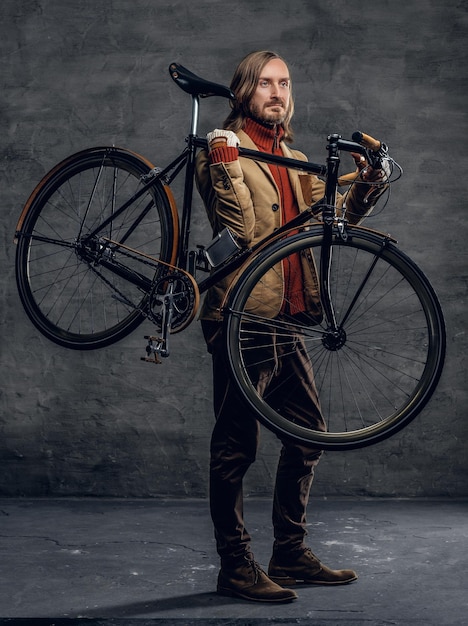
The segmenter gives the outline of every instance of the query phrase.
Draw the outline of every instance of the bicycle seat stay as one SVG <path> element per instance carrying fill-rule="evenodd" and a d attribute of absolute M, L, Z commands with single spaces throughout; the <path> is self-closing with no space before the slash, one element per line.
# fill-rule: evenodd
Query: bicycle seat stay
<path fill-rule="evenodd" d="M 196 75 L 180 64 L 174 62 L 169 65 L 169 73 L 176 84 L 187 93 L 193 96 L 199 96 L 203 98 L 214 96 L 219 96 L 233 100 L 235 97 L 234 93 L 228 88 L 220 84 L 208 81 Z"/>

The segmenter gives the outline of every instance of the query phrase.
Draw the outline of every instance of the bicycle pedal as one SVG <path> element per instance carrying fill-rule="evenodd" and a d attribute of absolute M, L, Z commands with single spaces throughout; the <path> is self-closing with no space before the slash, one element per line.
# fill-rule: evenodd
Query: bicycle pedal
<path fill-rule="evenodd" d="M 162 362 L 155 354 L 153 358 L 149 357 L 140 357 L 140 360 L 146 362 L 154 364 L 161 364 Z"/>

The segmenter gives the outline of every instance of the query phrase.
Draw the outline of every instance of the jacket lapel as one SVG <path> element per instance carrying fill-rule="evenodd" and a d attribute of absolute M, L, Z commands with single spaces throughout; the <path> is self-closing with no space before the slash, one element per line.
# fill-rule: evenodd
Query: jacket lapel
<path fill-rule="evenodd" d="M 307 204 L 305 203 L 299 176 L 300 176 L 299 171 L 292 169 L 288 169 L 288 173 L 291 184 L 292 190 L 298 204 L 299 210 L 301 212 L 307 208 Z M 284 156 L 288 158 L 295 158 L 294 155 L 284 142 L 282 144 L 282 148 Z"/>
<path fill-rule="evenodd" d="M 241 129 L 237 134 L 240 140 L 241 146 L 247 149 L 258 151 L 258 149 L 256 145 L 248 135 Z M 268 164 L 250 159 L 253 162 L 269 177 L 273 185 L 276 187 L 276 184 L 270 170 Z"/>
<path fill-rule="evenodd" d="M 289 169 L 288 172 L 294 196 L 301 212 L 307 208 L 307 206 L 304 200 L 300 183 L 298 170 Z M 237 133 L 242 147 L 252 150 L 258 150 L 257 146 L 247 134 L 242 129 Z M 273 176 L 267 163 L 258 161 L 254 161 L 255 163 L 271 181 L 271 182 L 276 189 L 276 184 Z M 281 144 L 284 156 L 290 158 L 294 158 L 294 155 L 284 142 Z"/>

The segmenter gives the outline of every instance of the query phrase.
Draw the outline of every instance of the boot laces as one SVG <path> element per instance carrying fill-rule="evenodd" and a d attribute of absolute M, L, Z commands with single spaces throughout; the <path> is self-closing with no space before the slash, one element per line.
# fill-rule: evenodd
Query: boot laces
<path fill-rule="evenodd" d="M 254 575 L 255 576 L 254 580 L 254 584 L 257 584 L 260 575 L 263 571 L 261 567 L 253 558 L 246 556 L 244 557 L 249 567 L 251 567 Z"/>
<path fill-rule="evenodd" d="M 310 557 L 314 560 L 320 563 L 320 561 L 316 555 L 313 552 L 310 547 L 308 547 L 304 550 L 304 554 L 309 557 Z"/>

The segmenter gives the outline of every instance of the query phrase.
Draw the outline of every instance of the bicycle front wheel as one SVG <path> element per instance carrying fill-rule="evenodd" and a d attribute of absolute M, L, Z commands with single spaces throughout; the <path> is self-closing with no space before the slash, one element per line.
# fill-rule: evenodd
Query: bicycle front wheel
<path fill-rule="evenodd" d="M 332 331 L 329 319 L 320 321 L 306 314 L 291 315 L 268 310 L 268 303 L 278 301 L 270 286 L 279 282 L 271 279 L 273 273 L 283 276 L 286 265 L 312 253 L 319 268 L 323 234 L 322 227 L 318 225 L 305 232 L 290 236 L 276 243 L 253 260 L 234 287 L 226 308 L 225 321 L 226 349 L 232 375 L 242 397 L 265 425 L 280 436 L 312 444 L 323 449 L 343 450 L 367 446 L 389 437 L 415 418 L 431 397 L 442 371 L 445 351 L 445 330 L 442 312 L 434 290 L 420 269 L 383 235 L 357 227 L 349 228 L 346 242 L 336 234 L 331 247 L 330 290 L 338 328 Z M 327 432 L 299 423 L 291 408 L 305 379 L 313 395 L 317 396 Z M 310 371 L 300 380 L 288 372 L 295 369 L 283 366 L 277 355 L 296 351 L 298 344 Z M 268 383 L 258 381 L 259 360 L 263 371 L 268 373 Z M 287 303 L 282 310 L 293 310 Z"/>
<path fill-rule="evenodd" d="M 142 256 L 125 254 L 125 250 L 134 249 L 150 257 L 169 263 L 174 262 L 178 237 L 177 214 L 170 190 L 158 181 L 135 200 L 135 195 L 142 187 L 142 177 L 152 169 L 151 163 L 134 153 L 123 149 L 103 147 L 85 150 L 70 157 L 59 164 L 39 183 L 26 204 L 17 227 L 16 276 L 20 298 L 28 316 L 41 333 L 58 344 L 73 349 L 91 349 L 104 347 L 122 338 L 136 328 L 144 318 L 147 295 L 155 270 Z M 124 244 L 126 248 L 116 246 L 108 241 Z M 117 210 L 126 205 L 125 211 Z"/>

